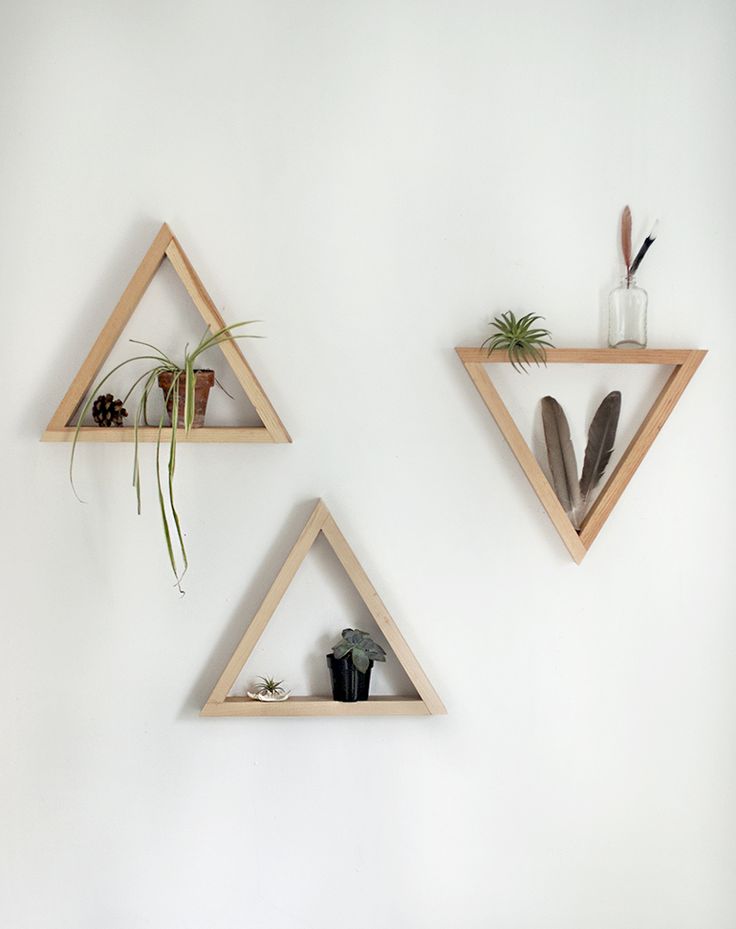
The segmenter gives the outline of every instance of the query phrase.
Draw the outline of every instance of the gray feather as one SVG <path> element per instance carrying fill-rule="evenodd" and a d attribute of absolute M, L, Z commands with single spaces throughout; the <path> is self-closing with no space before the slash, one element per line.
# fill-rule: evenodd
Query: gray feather
<path fill-rule="evenodd" d="M 561 405 L 550 395 L 541 400 L 543 426 L 549 464 L 555 493 L 570 519 L 577 528 L 578 519 L 582 504 L 580 485 L 577 474 L 577 465 L 568 422 Z"/>
<path fill-rule="evenodd" d="M 621 405 L 621 391 L 613 391 L 606 396 L 596 412 L 590 425 L 580 485 L 583 503 L 587 504 L 588 497 L 601 480 L 613 452 Z"/>

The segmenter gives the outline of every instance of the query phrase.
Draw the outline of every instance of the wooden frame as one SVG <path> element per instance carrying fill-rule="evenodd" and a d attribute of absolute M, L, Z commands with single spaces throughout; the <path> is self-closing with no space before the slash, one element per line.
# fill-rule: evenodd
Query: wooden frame
<path fill-rule="evenodd" d="M 556 529 L 576 563 L 580 564 L 654 441 L 707 352 L 693 349 L 547 349 L 547 363 L 600 364 L 650 364 L 673 365 L 673 371 L 618 463 L 587 513 L 578 531 L 573 526 L 546 476 L 513 420 L 486 371 L 485 365 L 510 362 L 505 352 L 497 351 L 490 354 L 479 348 L 457 348 L 456 352 Z"/>
<path fill-rule="evenodd" d="M 99 374 L 101 369 L 164 259 L 168 259 L 184 285 L 200 315 L 213 332 L 226 325 L 180 244 L 165 222 L 150 246 L 51 419 L 41 441 L 65 442 L 74 440 L 75 427 L 70 424 Z M 291 439 L 243 354 L 237 342 L 229 341 L 220 346 L 226 360 L 256 411 L 263 425 L 259 427 L 209 427 L 193 429 L 187 437 L 182 429 L 177 431 L 177 442 L 233 442 L 288 443 Z M 110 442 L 134 442 L 133 426 L 110 429 L 84 425 L 79 432 L 79 441 Z M 141 428 L 139 432 L 139 442 L 156 442 L 158 437 L 158 428 Z M 170 429 L 163 429 L 163 442 L 168 441 Z"/>
<path fill-rule="evenodd" d="M 333 716 L 420 715 L 445 714 L 446 709 L 415 657 L 324 503 L 319 501 L 200 713 L 204 716 Z M 228 696 L 230 691 L 307 554 L 321 531 L 324 535 L 418 693 L 416 697 L 375 696 L 357 703 L 343 703 L 334 701 L 329 697 L 291 696 L 286 702 L 262 703 L 246 697 Z"/>

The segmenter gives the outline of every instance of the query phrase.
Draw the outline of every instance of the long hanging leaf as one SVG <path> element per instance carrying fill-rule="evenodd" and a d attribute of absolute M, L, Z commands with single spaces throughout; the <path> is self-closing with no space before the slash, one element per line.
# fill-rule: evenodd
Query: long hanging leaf
<path fill-rule="evenodd" d="M 627 272 L 629 276 L 631 266 L 632 256 L 632 216 L 628 204 L 623 211 L 621 219 L 621 243 L 623 256 Z"/>
<path fill-rule="evenodd" d="M 180 585 L 181 578 L 174 553 L 166 509 L 160 469 L 160 457 L 162 433 L 168 400 L 172 395 L 172 391 L 178 391 L 178 376 L 175 377 L 166 397 L 166 401 L 159 420 L 156 448 L 156 471 L 158 498 L 165 540 L 170 563 L 175 579 L 176 585 L 180 593 L 184 593 Z"/>
<path fill-rule="evenodd" d="M 549 464 L 555 492 L 572 523 L 577 528 L 582 502 L 574 448 L 571 440 L 569 425 L 563 409 L 556 399 L 550 396 L 542 398 L 542 417 Z"/>
<path fill-rule="evenodd" d="M 169 503 L 176 530 L 183 563 L 183 570 L 178 579 L 179 590 L 181 581 L 188 569 L 188 560 L 178 513 L 174 501 L 174 479 L 176 464 L 178 410 L 179 402 L 178 389 L 174 392 L 172 406 L 172 428 L 168 469 L 168 481 Z"/>
<path fill-rule="evenodd" d="M 139 424 L 141 413 L 141 404 L 139 403 L 133 420 L 134 438 L 133 473 L 132 482 L 136 495 L 136 501 L 137 515 L 141 514 L 140 468 L 139 455 Z"/>
<path fill-rule="evenodd" d="M 131 362 L 143 360 L 159 360 L 150 356 L 137 356 L 128 359 L 115 366 L 93 387 L 78 416 L 77 422 L 72 443 L 69 465 L 69 476 L 70 482 L 74 495 L 80 502 L 84 502 L 79 496 L 74 483 L 73 470 L 75 455 L 80 433 L 84 419 L 95 400 L 95 396 L 114 373 Z"/>
<path fill-rule="evenodd" d="M 137 514 L 141 514 L 140 461 L 139 456 L 139 430 L 142 416 L 147 425 L 146 411 L 149 394 L 162 370 L 159 366 L 148 373 L 148 377 L 144 386 L 133 421 L 134 439 L 133 485 L 135 489 Z"/>
<path fill-rule="evenodd" d="M 163 427 L 164 417 L 164 412 L 162 412 L 159 425 L 156 449 L 156 468 L 158 499 L 166 545 L 169 559 L 172 570 L 178 583 L 178 571 L 174 555 L 166 511 L 160 473 L 160 460 L 161 432 Z"/>
<path fill-rule="evenodd" d="M 193 424 L 195 403 L 195 390 L 196 376 L 194 372 L 193 361 L 190 356 L 186 356 L 185 371 L 184 369 L 185 391 L 184 422 L 185 434 L 188 436 Z"/>
<path fill-rule="evenodd" d="M 598 408 L 590 425 L 580 485 L 584 507 L 591 493 L 599 483 L 609 462 L 614 446 L 621 406 L 621 391 L 613 391 L 606 396 Z"/>
<path fill-rule="evenodd" d="M 242 338 L 260 338 L 255 335 L 232 333 L 234 329 L 259 321 L 251 320 L 230 325 L 213 332 L 207 327 L 200 341 L 192 352 L 185 346 L 183 367 L 179 367 L 163 352 L 151 343 L 133 339 L 129 340 L 150 349 L 157 354 L 137 356 L 127 359 L 113 368 L 96 384 L 81 409 L 77 421 L 72 444 L 69 465 L 69 477 L 74 494 L 80 499 L 74 484 L 73 471 L 76 450 L 83 422 L 98 392 L 115 372 L 134 361 L 149 360 L 156 364 L 135 380 L 126 395 L 126 401 L 141 382 L 145 382 L 133 422 L 134 440 L 133 484 L 136 493 L 137 511 L 141 512 L 139 444 L 141 421 L 148 426 L 147 409 L 150 392 L 154 388 L 159 374 L 165 371 L 173 375 L 172 384 L 166 396 L 157 431 L 155 464 L 159 504 L 168 556 L 178 589 L 182 594 L 181 581 L 188 568 L 188 559 L 174 496 L 174 482 L 176 463 L 178 418 L 180 403 L 179 389 L 183 379 L 183 417 L 185 432 L 188 436 L 194 420 L 195 379 L 194 364 L 197 356 L 209 348 Z M 174 523 L 184 569 L 179 573 L 168 515 L 161 474 L 161 449 L 164 420 L 169 400 L 172 404 L 172 426 L 168 462 L 168 504 Z"/>

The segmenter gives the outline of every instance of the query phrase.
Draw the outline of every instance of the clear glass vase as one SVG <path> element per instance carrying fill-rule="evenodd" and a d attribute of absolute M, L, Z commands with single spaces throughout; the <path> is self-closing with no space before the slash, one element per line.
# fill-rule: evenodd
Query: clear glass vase
<path fill-rule="evenodd" d="M 636 285 L 635 277 L 623 278 L 621 285 L 612 291 L 609 298 L 609 346 L 613 348 L 645 348 L 647 343 L 647 312 L 648 296 L 646 291 Z"/>

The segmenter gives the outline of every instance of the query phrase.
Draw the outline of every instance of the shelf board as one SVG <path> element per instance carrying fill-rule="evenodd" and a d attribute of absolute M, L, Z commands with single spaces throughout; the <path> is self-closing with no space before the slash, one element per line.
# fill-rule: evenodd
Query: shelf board
<path fill-rule="evenodd" d="M 277 441 L 265 427 L 206 427 L 193 428 L 187 437 L 183 428 L 177 429 L 176 443 L 264 443 L 273 444 Z M 79 432 L 78 442 L 113 443 L 133 443 L 135 439 L 135 430 L 131 427 L 115 427 L 83 426 Z M 76 431 L 73 425 L 56 429 L 47 429 L 42 435 L 41 442 L 72 442 Z M 158 441 L 159 431 L 157 427 L 143 427 L 138 430 L 138 443 L 154 443 Z M 168 445 L 171 434 L 171 428 L 167 427 L 161 430 L 162 444 Z"/>
<path fill-rule="evenodd" d="M 324 696 L 291 696 L 287 701 L 271 703 L 255 701 L 247 697 L 229 696 L 222 703 L 208 702 L 203 708 L 200 715 L 227 717 L 238 716 L 249 717 L 360 716 L 398 715 L 424 716 L 431 714 L 424 701 L 420 697 L 374 696 L 365 701 L 346 703 L 336 701 Z"/>
<path fill-rule="evenodd" d="M 581 563 L 611 512 L 683 393 L 707 352 L 699 349 L 632 349 L 558 348 L 546 350 L 546 364 L 639 364 L 673 366 L 671 374 L 616 466 L 591 506 L 578 530 L 574 527 L 535 456 L 520 432 L 486 370 L 487 365 L 510 364 L 507 351 L 497 350 L 489 354 L 485 349 L 476 347 L 458 347 L 456 351 L 487 409 L 491 414 L 537 496 L 576 563 Z"/>
<path fill-rule="evenodd" d="M 445 714 L 446 709 L 329 511 L 321 499 L 317 504 L 217 682 L 201 712 L 201 716 L 313 716 L 422 715 Z M 321 533 L 331 547 L 363 602 L 383 634 L 395 658 L 406 673 L 417 694 L 413 697 L 375 696 L 366 701 L 351 703 L 336 702 L 325 696 L 294 696 L 282 703 L 262 703 L 246 697 L 232 697 L 230 693 L 250 656 L 306 556 Z"/>
<path fill-rule="evenodd" d="M 88 393 L 98 379 L 101 369 L 136 309 L 148 286 L 164 260 L 168 260 L 190 296 L 196 309 L 212 334 L 225 328 L 225 323 L 186 254 L 169 227 L 164 223 L 129 282 L 115 308 L 106 322 L 42 435 L 42 442 L 67 442 L 73 440 L 75 428 L 70 425 L 84 405 Z M 258 428 L 202 428 L 182 442 L 236 442 L 291 443 L 289 435 L 235 339 L 219 343 L 224 360 L 232 371 L 263 425 Z M 133 427 L 105 428 L 83 427 L 80 441 L 110 442 L 134 442 Z M 143 430 L 138 441 L 156 442 L 158 429 Z"/>
<path fill-rule="evenodd" d="M 690 349 L 636 349 L 557 348 L 546 350 L 546 363 L 599 364 L 639 364 L 682 365 L 689 360 L 694 350 Z M 507 352 L 498 350 L 488 353 L 485 349 L 477 347 L 458 347 L 456 352 L 464 364 L 497 364 L 510 363 Z"/>

